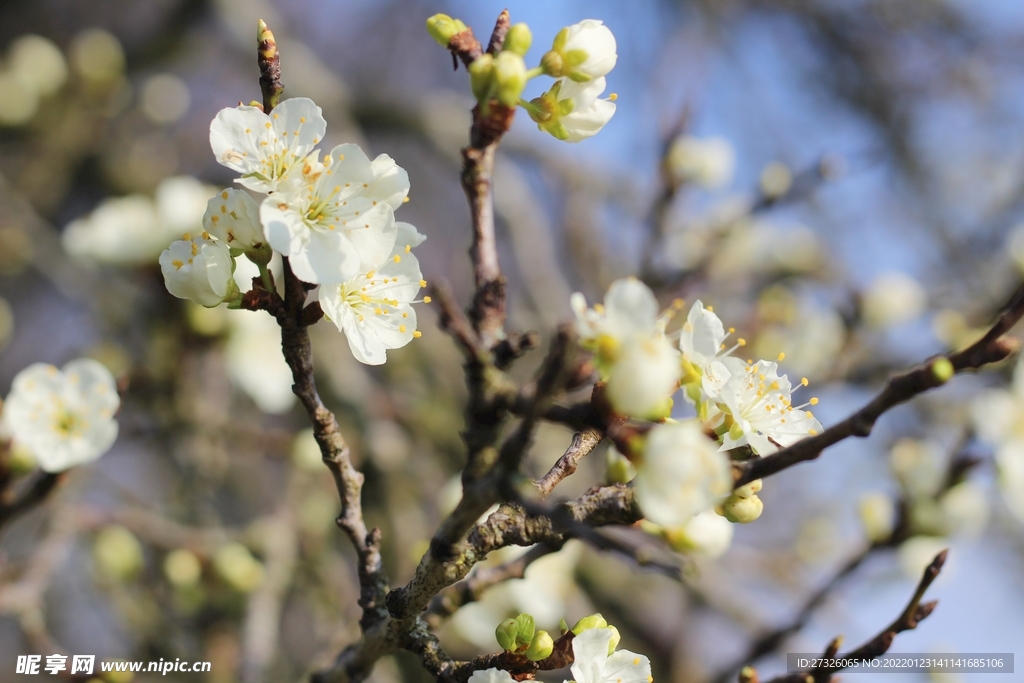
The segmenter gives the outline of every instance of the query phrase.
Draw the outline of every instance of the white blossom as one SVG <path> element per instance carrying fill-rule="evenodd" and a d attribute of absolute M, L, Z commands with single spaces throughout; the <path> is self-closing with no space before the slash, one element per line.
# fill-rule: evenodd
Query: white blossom
<path fill-rule="evenodd" d="M 603 350 L 611 354 L 629 338 L 635 336 L 645 337 L 655 334 L 659 329 L 659 305 L 651 289 L 633 276 L 614 281 L 606 293 L 603 304 L 595 304 L 593 308 L 588 308 L 583 293 L 574 293 L 569 300 L 576 318 L 575 328 L 581 342 L 586 347 L 599 352 Z"/>
<path fill-rule="evenodd" d="M 584 631 L 572 639 L 574 662 L 571 667 L 571 672 L 576 683 L 651 683 L 651 667 L 647 657 L 627 650 L 609 651 L 614 632 L 611 628 L 592 628 Z"/>
<path fill-rule="evenodd" d="M 220 242 L 214 241 L 207 232 L 195 238 L 186 233 L 183 240 L 174 241 L 161 255 L 159 260 L 166 287 L 171 294 L 182 299 L 188 299 L 207 307 L 217 306 L 235 289 L 232 274 L 233 261 L 227 246 Z"/>
<path fill-rule="evenodd" d="M 705 434 L 700 423 L 694 419 L 655 425 L 648 434 L 642 453 L 642 459 L 637 465 L 637 474 L 633 481 L 638 503 L 645 516 L 655 523 L 670 528 L 685 524 L 695 515 L 711 508 L 730 493 L 733 480 L 728 456 L 718 450 L 717 444 Z"/>
<path fill-rule="evenodd" d="M 563 29 L 555 38 L 553 50 L 560 54 L 562 65 L 561 73 L 555 75 L 565 75 L 574 80 L 582 82 L 603 77 L 613 69 L 617 61 L 616 42 L 613 33 L 599 20 L 587 19 Z"/>
<path fill-rule="evenodd" d="M 862 301 L 863 315 L 866 322 L 872 327 L 883 328 L 909 321 L 918 317 L 924 310 L 927 304 L 927 293 L 919 282 L 905 273 L 892 272 L 880 275 L 873 280 L 863 294 Z"/>
<path fill-rule="evenodd" d="M 634 417 L 652 419 L 667 416 L 671 408 L 670 398 L 678 387 L 681 370 L 678 352 L 663 334 L 655 334 L 645 337 L 629 337 L 622 346 L 608 371 L 606 392 L 609 400 L 618 414 Z"/>
<path fill-rule="evenodd" d="M 260 212 L 265 235 L 272 248 L 288 258 L 295 273 L 304 282 L 319 284 L 340 284 L 380 265 L 391 253 L 397 237 L 394 213 L 409 192 L 408 174 L 386 155 L 381 155 L 371 162 L 356 144 L 344 144 L 335 147 L 322 163 L 311 161 L 298 173 L 284 181 L 275 193 L 264 200 Z"/>
<path fill-rule="evenodd" d="M 205 230 L 230 248 L 245 250 L 258 249 L 264 245 L 265 240 L 259 218 L 259 206 L 249 194 L 242 190 L 228 188 L 209 199 L 202 223 Z"/>
<path fill-rule="evenodd" d="M 513 683 L 514 680 L 508 671 L 495 668 L 474 671 L 472 675 L 468 678 L 468 683 Z"/>
<path fill-rule="evenodd" d="M 292 390 L 293 376 L 282 352 L 280 329 L 275 319 L 267 314 L 238 310 L 227 310 L 229 330 L 224 349 L 226 371 L 233 384 L 251 398 L 260 410 L 266 413 L 279 414 L 287 412 L 294 403 L 295 396 Z M 240 259 L 239 264 L 245 263 L 245 259 Z"/>
<path fill-rule="evenodd" d="M 728 430 L 723 436 L 723 451 L 747 445 L 757 454 L 763 456 L 790 445 L 807 436 L 814 436 L 823 428 L 810 411 L 803 410 L 804 406 L 792 406 L 792 387 L 786 375 L 779 375 L 777 362 L 761 361 L 748 365 L 736 358 L 726 357 L 709 365 L 705 371 L 702 385 L 705 392 L 729 418 Z M 813 405 L 818 401 L 812 398 L 809 404 Z"/>
<path fill-rule="evenodd" d="M 685 360 L 702 370 L 717 358 L 727 356 L 734 349 L 725 349 L 724 342 L 728 335 L 721 321 L 711 308 L 706 307 L 698 299 L 691 308 L 680 332 L 679 346 Z M 746 345 L 743 339 L 737 341 L 738 346 Z"/>
<path fill-rule="evenodd" d="M 301 170 L 306 163 L 306 158 L 327 132 L 321 108 L 308 98 L 292 98 L 281 103 L 268 115 L 255 106 L 243 106 L 222 109 L 211 122 L 210 135 L 211 147 L 219 163 L 242 174 L 237 182 L 254 191 L 267 193 L 275 191 L 280 183 L 295 169 Z"/>
<path fill-rule="evenodd" d="M 425 285 L 417 259 L 411 250 L 425 239 L 411 224 L 399 222 L 397 226 L 398 237 L 392 255 L 376 269 L 364 272 L 339 285 L 321 285 L 319 292 L 319 300 L 326 316 L 344 333 L 355 358 L 361 362 L 372 365 L 385 363 L 387 350 L 403 347 L 418 335 L 416 313 L 412 305 L 421 287 Z"/>
<path fill-rule="evenodd" d="M 9 396 L 3 404 L 3 425 L 16 443 L 28 448 L 44 471 L 57 472 L 97 459 L 111 447 L 118 433 L 118 426 L 113 416 L 120 404 L 114 379 L 105 366 L 92 359 L 80 359 L 69 362 L 61 371 L 52 365 L 37 363 L 29 366 L 15 376 Z"/>
<path fill-rule="evenodd" d="M 600 98 L 606 87 L 605 78 L 599 77 L 584 83 L 578 83 L 566 78 L 559 79 L 547 93 L 531 102 L 528 111 L 540 130 L 547 132 L 558 139 L 569 142 L 578 142 L 594 135 L 602 129 L 614 115 L 616 108 L 614 95 L 604 98 Z"/>

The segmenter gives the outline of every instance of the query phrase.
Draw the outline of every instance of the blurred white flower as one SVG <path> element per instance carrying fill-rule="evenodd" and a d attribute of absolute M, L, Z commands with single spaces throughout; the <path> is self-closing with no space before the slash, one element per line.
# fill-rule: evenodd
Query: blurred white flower
<path fill-rule="evenodd" d="M 281 334 L 277 322 L 266 313 L 236 310 L 228 310 L 230 328 L 225 347 L 226 370 L 231 381 L 251 398 L 262 411 L 273 414 L 283 413 L 290 409 L 296 399 L 292 390 L 292 375 L 281 349 Z"/>
<path fill-rule="evenodd" d="M 209 234 L 205 232 L 197 238 L 185 233 L 185 239 L 173 242 L 161 255 L 159 261 L 167 290 L 176 297 L 193 301 L 203 306 L 210 307 L 219 305 L 233 292 L 238 292 L 232 276 L 233 260 L 227 246 L 212 239 Z"/>
<path fill-rule="evenodd" d="M 670 398 L 678 387 L 681 371 L 678 352 L 663 334 L 657 334 L 647 337 L 629 337 L 620 349 L 608 372 L 606 389 L 608 400 L 619 415 L 648 419 L 667 417 L 671 409 Z"/>
<path fill-rule="evenodd" d="M 28 34 L 20 36 L 13 41 L 8 49 L 8 67 L 11 71 L 24 76 L 41 96 L 48 96 L 57 92 L 66 82 L 68 73 L 66 61 L 58 46 L 48 39 L 38 35 Z"/>
<path fill-rule="evenodd" d="M 57 472 L 97 459 L 111 447 L 118 433 L 118 426 L 113 416 L 120 404 L 114 379 L 105 366 L 92 359 L 79 359 L 69 362 L 61 371 L 51 365 L 39 363 L 28 366 L 15 376 L 9 396 L 3 404 L 2 420 L 5 429 L 17 444 L 28 448 L 44 471 Z"/>
<path fill-rule="evenodd" d="M 310 162 L 306 159 L 327 132 L 321 108 L 308 98 L 292 98 L 282 102 L 268 115 L 256 107 L 244 106 L 222 109 L 211 123 L 210 134 L 211 147 L 219 163 L 241 174 L 237 182 L 251 190 L 265 193 L 275 191 L 280 183 L 294 168 L 301 172 Z"/>
<path fill-rule="evenodd" d="M 858 511 L 862 526 L 869 541 L 874 542 L 880 542 L 888 539 L 893 530 L 896 518 L 896 510 L 895 505 L 891 497 L 881 492 L 873 492 L 863 496 L 858 503 Z"/>
<path fill-rule="evenodd" d="M 575 637 L 572 642 L 574 661 L 571 668 L 575 683 L 651 683 L 651 664 L 647 657 L 625 650 L 610 652 L 612 640 L 616 633 L 612 628 L 592 628 L 584 631 Z"/>
<path fill-rule="evenodd" d="M 468 683 L 514 683 L 514 680 L 508 671 L 495 668 L 474 671 L 472 675 L 468 678 Z"/>
<path fill-rule="evenodd" d="M 944 493 L 939 500 L 939 506 L 942 512 L 948 534 L 963 534 L 967 536 L 976 536 L 984 530 L 988 520 L 990 508 L 988 498 L 985 493 L 977 483 L 967 480 L 954 486 Z"/>
<path fill-rule="evenodd" d="M 425 285 L 417 258 L 410 251 L 425 239 L 410 223 L 397 223 L 397 240 L 392 255 L 375 270 L 361 273 L 347 282 L 337 285 L 322 285 L 319 290 L 319 300 L 326 316 L 343 332 L 356 359 L 365 364 L 378 365 L 385 363 L 387 350 L 401 348 L 418 335 L 416 313 L 412 305 L 421 287 Z"/>
<path fill-rule="evenodd" d="M 185 232 L 196 232 L 200 230 L 203 213 L 213 189 L 188 175 L 165 178 L 157 187 L 154 200 L 140 194 L 106 199 L 91 213 L 68 224 L 62 235 L 63 248 L 71 255 L 88 261 L 123 266 L 153 265 L 170 242 Z"/>
<path fill-rule="evenodd" d="M 574 293 L 569 300 L 576 318 L 575 327 L 580 340 L 586 347 L 599 352 L 603 349 L 612 352 L 631 336 L 648 336 L 658 331 L 659 323 L 659 305 L 652 291 L 634 276 L 614 281 L 606 293 L 603 304 L 595 304 L 593 308 L 588 308 L 583 293 Z"/>
<path fill-rule="evenodd" d="M 717 443 L 704 434 L 702 425 L 695 419 L 655 425 L 648 434 L 643 448 L 642 459 L 637 465 L 637 474 L 633 481 L 638 503 L 645 516 L 655 523 L 668 528 L 679 527 L 695 516 L 722 501 L 731 492 L 733 479 L 728 455 L 719 451 Z"/>
<path fill-rule="evenodd" d="M 261 205 L 260 216 L 266 238 L 274 250 L 289 258 L 294 272 L 302 281 L 319 284 L 341 284 L 363 273 L 381 266 L 391 255 L 397 236 L 394 212 L 403 202 L 409 191 L 408 174 L 387 155 L 381 155 L 371 162 L 356 144 L 343 144 L 334 148 L 321 164 L 311 162 L 302 171 L 281 182 L 274 194 L 266 198 Z"/>
<path fill-rule="evenodd" d="M 905 491 L 913 498 L 925 498 L 933 496 L 941 485 L 946 471 L 941 449 L 935 442 L 904 438 L 897 441 L 890 450 L 890 468 Z"/>
<path fill-rule="evenodd" d="M 915 580 L 920 580 L 924 570 L 941 551 L 949 547 L 947 539 L 931 536 L 919 535 L 911 538 L 901 544 L 898 550 L 898 560 L 900 568 L 908 579 Z"/>
<path fill-rule="evenodd" d="M 715 189 L 723 187 L 731 182 L 735 165 L 735 155 L 733 147 L 727 139 L 719 137 L 700 138 L 684 135 L 675 139 L 670 146 L 666 160 L 670 173 L 677 183 L 692 183 L 708 189 Z"/>
<path fill-rule="evenodd" d="M 914 278 L 904 273 L 893 272 L 880 275 L 872 281 L 862 295 L 863 316 L 868 325 L 875 328 L 884 328 L 913 320 L 922 314 L 927 304 L 927 294 L 922 286 Z"/>
<path fill-rule="evenodd" d="M 681 526 L 665 530 L 665 537 L 675 550 L 682 552 L 714 559 L 724 554 L 729 548 L 733 535 L 733 524 L 713 510 L 705 510 L 692 518 Z"/>

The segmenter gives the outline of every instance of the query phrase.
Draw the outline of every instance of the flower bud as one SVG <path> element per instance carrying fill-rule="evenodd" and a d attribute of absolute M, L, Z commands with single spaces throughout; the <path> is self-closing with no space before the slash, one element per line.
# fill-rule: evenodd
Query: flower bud
<path fill-rule="evenodd" d="M 515 618 L 518 628 L 518 633 L 515 638 L 517 646 L 524 646 L 528 645 L 533 641 L 536 630 L 534 616 L 527 614 L 520 614 Z"/>
<path fill-rule="evenodd" d="M 476 99 L 480 102 L 482 102 L 489 98 L 491 91 L 495 84 L 495 79 L 494 58 L 488 54 L 484 54 L 469 65 L 468 69 L 470 76 L 471 91 Z"/>
<path fill-rule="evenodd" d="M 101 575 L 110 580 L 117 581 L 128 580 L 137 574 L 143 565 L 143 553 L 141 545 L 132 532 L 122 526 L 109 526 L 102 530 L 98 535 L 93 548 L 94 559 L 96 568 Z"/>
<path fill-rule="evenodd" d="M 564 635 L 569 632 L 569 628 L 567 623 L 564 618 L 560 618 L 559 627 L 560 634 Z"/>
<path fill-rule="evenodd" d="M 606 481 L 610 484 L 625 484 L 632 480 L 636 474 L 636 470 L 632 463 L 614 448 L 609 448 L 606 453 Z"/>
<path fill-rule="evenodd" d="M 499 645 L 504 651 L 513 652 L 518 648 L 516 642 L 519 631 L 519 626 L 516 619 L 508 618 L 501 622 L 495 630 L 495 636 Z"/>
<path fill-rule="evenodd" d="M 723 514 L 725 518 L 731 522 L 745 524 L 753 521 L 759 518 L 763 510 L 763 503 L 756 495 L 752 495 L 744 499 L 732 495 L 722 506 Z"/>
<path fill-rule="evenodd" d="M 213 307 L 238 295 L 238 289 L 232 277 L 233 261 L 227 246 L 220 242 L 212 240 L 207 232 L 195 239 L 186 233 L 185 239 L 174 242 L 161 255 L 159 261 L 167 289 L 173 295 L 179 298 L 188 299 L 207 307 Z"/>
<path fill-rule="evenodd" d="M 530 48 L 532 43 L 532 32 L 526 23 L 519 23 L 510 27 L 505 39 L 503 46 L 503 51 L 510 51 L 524 57 Z"/>
<path fill-rule="evenodd" d="M 608 651 L 608 655 L 613 654 L 615 650 L 621 639 L 620 634 L 616 627 L 609 625 L 608 630 L 612 632 L 612 636 L 609 642 Z"/>
<path fill-rule="evenodd" d="M 448 48 L 451 38 L 467 29 L 466 25 L 460 20 L 456 19 L 444 14 L 439 14 L 434 15 L 427 19 L 426 26 L 429 34 L 443 47 Z"/>
<path fill-rule="evenodd" d="M 734 490 L 732 494 L 734 497 L 741 498 L 748 498 L 756 494 L 761 491 L 763 484 L 763 479 L 758 479 Z"/>
<path fill-rule="evenodd" d="M 607 622 L 599 612 L 581 619 L 571 628 L 573 634 L 578 635 L 584 631 L 595 628 L 607 628 L 608 626 Z"/>
<path fill-rule="evenodd" d="M 931 365 L 931 370 L 935 378 L 942 383 L 948 382 L 952 378 L 955 373 L 954 367 L 950 360 L 945 357 L 941 357 L 934 360 Z"/>
<path fill-rule="evenodd" d="M 531 661 L 539 661 L 548 657 L 552 654 L 554 645 L 553 638 L 545 631 L 541 630 L 536 632 L 526 652 L 526 657 Z"/>
<path fill-rule="evenodd" d="M 557 78 L 562 77 L 563 63 L 562 56 L 556 50 L 552 50 L 545 53 L 541 60 L 541 67 L 545 74 Z"/>
<path fill-rule="evenodd" d="M 499 102 L 507 106 L 516 106 L 527 82 L 526 68 L 522 55 L 511 51 L 503 51 L 494 58 L 494 78 Z"/>

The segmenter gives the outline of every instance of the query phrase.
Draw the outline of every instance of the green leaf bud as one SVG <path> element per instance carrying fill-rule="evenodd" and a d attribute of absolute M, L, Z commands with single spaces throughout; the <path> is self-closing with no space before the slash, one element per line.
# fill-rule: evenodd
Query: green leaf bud
<path fill-rule="evenodd" d="M 489 54 L 484 54 L 470 64 L 468 68 L 472 93 L 478 102 L 483 102 L 490 98 L 492 89 L 495 87 L 495 77 L 494 58 Z"/>
<path fill-rule="evenodd" d="M 495 630 L 495 636 L 498 644 L 504 651 L 513 652 L 518 648 L 516 642 L 519 631 L 519 625 L 516 619 L 508 618 L 501 622 Z"/>
<path fill-rule="evenodd" d="M 438 14 L 434 15 L 427 19 L 426 26 L 429 34 L 443 47 L 447 48 L 450 42 L 451 38 L 467 29 L 466 25 L 461 21 L 444 14 Z"/>
<path fill-rule="evenodd" d="M 952 378 L 955 373 L 955 369 L 949 358 L 941 357 L 934 360 L 931 365 L 931 370 L 935 378 L 942 383 L 946 383 Z"/>
<path fill-rule="evenodd" d="M 527 614 L 520 614 L 515 619 L 519 629 L 516 638 L 517 645 L 521 646 L 525 646 L 530 644 L 534 638 L 536 630 L 534 616 Z"/>
<path fill-rule="evenodd" d="M 493 71 L 497 98 L 501 103 L 507 106 L 515 106 L 518 102 L 527 82 L 526 66 L 521 55 L 511 51 L 503 51 L 494 58 L 494 67 Z"/>

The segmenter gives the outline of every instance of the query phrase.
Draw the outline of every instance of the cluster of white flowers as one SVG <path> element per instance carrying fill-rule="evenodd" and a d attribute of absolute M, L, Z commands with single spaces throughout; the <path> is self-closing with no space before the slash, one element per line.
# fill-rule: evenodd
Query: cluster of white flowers
<path fill-rule="evenodd" d="M 651 289 L 633 277 L 613 282 L 602 303 L 589 308 L 581 293 L 571 297 L 580 343 L 593 352 L 609 404 L 622 417 L 666 421 L 651 428 L 639 449 L 629 455 L 636 466 L 635 486 L 639 502 L 649 520 L 668 529 L 665 536 L 678 547 L 697 546 L 707 555 L 719 554 L 728 542 L 726 525 L 701 522 L 689 534 L 684 526 L 713 508 L 731 522 L 753 522 L 761 513 L 760 480 L 733 492 L 729 451 L 747 446 L 754 456 L 765 456 L 821 431 L 821 425 L 806 407 L 818 403 L 815 397 L 803 405 L 793 405 L 794 387 L 775 361 L 743 361 L 730 354 L 747 343 L 740 338 L 729 348 L 725 342 L 731 334 L 710 307 L 697 300 L 677 332 L 668 332 L 670 322 L 683 305 L 679 302 L 662 312 Z M 673 407 L 673 396 L 681 387 L 684 398 L 695 407 L 698 418 L 678 421 L 668 419 Z"/>
<path fill-rule="evenodd" d="M 111 447 L 117 436 L 118 428 L 114 415 L 120 404 L 115 382 L 109 370 L 99 362 L 89 359 L 78 359 L 67 364 L 62 370 L 44 363 L 32 364 L 17 374 L 2 409 L 2 424 L 4 435 L 12 441 L 14 446 L 26 449 L 44 471 L 54 473 L 97 459 Z"/>
<path fill-rule="evenodd" d="M 606 85 L 605 77 L 614 67 L 617 61 L 616 41 L 611 31 L 598 20 L 588 19 L 559 30 L 550 50 L 544 54 L 538 66 L 528 70 L 524 58 L 532 43 L 532 35 L 527 25 L 521 23 L 510 27 L 501 52 L 494 56 L 484 53 L 468 67 L 473 93 L 482 104 L 495 100 L 508 107 L 522 106 L 540 129 L 563 141 L 578 142 L 594 135 L 604 127 L 615 113 L 615 94 L 602 98 Z M 438 13 L 427 20 L 427 29 L 439 44 L 448 47 L 452 37 L 468 29 L 462 21 Z M 545 93 L 529 101 L 521 97 L 529 80 L 542 74 L 556 79 Z"/>
<path fill-rule="evenodd" d="M 1011 511 L 1019 520 L 1024 521 L 1024 360 L 1018 360 L 1009 389 L 991 389 L 984 392 L 976 399 L 972 407 L 972 417 L 978 437 L 995 447 L 995 460 L 998 471 L 998 482 L 1004 500 Z"/>
<path fill-rule="evenodd" d="M 319 300 L 327 317 L 344 333 L 357 360 L 369 364 L 385 363 L 387 350 L 402 347 L 419 334 L 412 305 L 425 282 L 412 249 L 425 239 L 411 224 L 396 222 L 394 212 L 408 199 L 408 174 L 384 153 L 371 161 L 356 144 L 337 145 L 322 160 L 316 147 L 327 130 L 321 109 L 306 97 L 286 100 L 268 114 L 253 105 L 222 109 L 211 123 L 210 144 L 219 163 L 241 174 L 237 182 L 247 190 L 226 188 L 209 200 L 198 237 L 187 233 L 163 252 L 159 260 L 168 292 L 210 308 L 221 303 L 236 304 L 243 295 L 232 278 L 236 258 L 243 255 L 263 271 L 275 252 L 288 259 L 293 273 L 305 283 L 319 286 Z M 265 195 L 259 202 L 245 190 Z"/>

